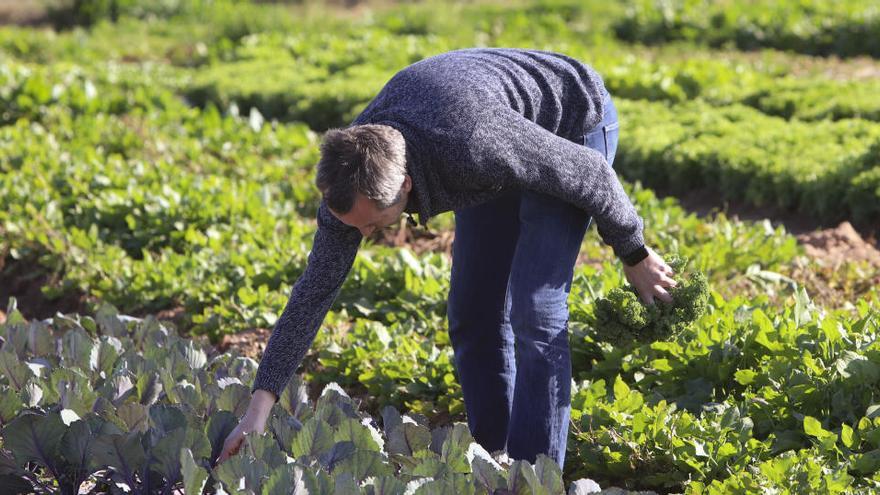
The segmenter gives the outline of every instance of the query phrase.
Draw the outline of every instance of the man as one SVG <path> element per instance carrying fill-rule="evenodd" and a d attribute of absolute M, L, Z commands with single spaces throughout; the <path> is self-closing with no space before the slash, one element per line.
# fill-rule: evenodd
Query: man
<path fill-rule="evenodd" d="M 534 462 L 538 453 L 548 454 L 563 466 L 569 422 L 571 369 L 567 330 L 569 293 L 574 266 L 585 231 L 594 218 L 601 237 L 624 262 L 625 275 L 647 303 L 672 300 L 665 289 L 675 285 L 671 268 L 643 243 L 643 224 L 611 167 L 617 144 L 617 113 L 600 77 L 592 68 L 572 58 L 550 52 L 515 49 L 463 49 L 428 58 L 399 71 L 348 128 L 330 130 L 324 137 L 315 183 L 324 195 L 317 214 L 318 228 L 305 271 L 299 279 L 267 345 L 256 376 L 250 408 L 226 441 L 220 462 L 238 450 L 244 431 L 263 431 L 269 411 L 304 356 L 349 271 L 363 237 L 397 222 L 402 212 L 417 213 L 421 224 L 441 212 L 454 211 L 456 225 L 448 309 L 449 330 L 471 433 L 490 452 L 506 449 L 510 457 Z"/>

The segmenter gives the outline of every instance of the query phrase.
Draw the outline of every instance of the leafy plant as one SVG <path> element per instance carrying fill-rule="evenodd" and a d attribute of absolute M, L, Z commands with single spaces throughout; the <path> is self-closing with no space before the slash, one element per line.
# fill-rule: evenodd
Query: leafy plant
<path fill-rule="evenodd" d="M 616 346 L 625 347 L 634 343 L 643 344 L 670 339 L 685 329 L 707 311 L 709 289 L 706 277 L 702 272 L 686 273 L 687 260 L 683 258 L 673 258 L 668 263 L 678 276 L 678 286 L 668 290 L 673 302 L 667 303 L 655 298 L 655 303 L 650 305 L 643 303 L 636 289 L 629 285 L 612 289 L 607 295 L 595 302 L 594 319 L 592 324 L 597 331 L 598 338 Z"/>

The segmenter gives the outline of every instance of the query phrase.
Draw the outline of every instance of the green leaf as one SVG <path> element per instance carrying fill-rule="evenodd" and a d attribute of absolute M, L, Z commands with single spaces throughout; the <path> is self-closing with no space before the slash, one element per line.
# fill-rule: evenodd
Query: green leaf
<path fill-rule="evenodd" d="M 113 373 L 113 368 L 120 355 L 123 351 L 121 341 L 115 337 L 109 336 L 102 336 L 98 344 L 98 350 L 96 360 L 96 374 L 103 372 L 105 376 L 109 376 Z"/>
<path fill-rule="evenodd" d="M 154 404 L 157 400 L 162 391 L 162 384 L 158 373 L 150 371 L 138 376 L 137 387 L 140 398 L 139 403 L 148 406 Z"/>
<path fill-rule="evenodd" d="M 503 486 L 506 488 L 506 481 L 501 472 L 497 469 L 487 460 L 480 457 L 475 457 L 471 462 L 471 466 L 474 479 L 477 484 L 480 488 L 484 489 L 489 493 L 494 493 Z"/>
<path fill-rule="evenodd" d="M 336 442 L 330 449 L 319 457 L 319 460 L 327 471 L 333 473 L 334 470 L 339 463 L 353 455 L 355 451 L 355 446 L 351 441 Z"/>
<path fill-rule="evenodd" d="M 377 452 L 381 450 L 379 446 L 371 434 L 368 428 L 355 419 L 351 418 L 345 418 L 338 426 L 334 436 L 334 442 L 347 441 L 351 441 L 358 449 L 371 450 Z"/>
<path fill-rule="evenodd" d="M 846 424 L 842 424 L 842 430 L 840 435 L 842 443 L 848 448 L 853 448 L 855 443 L 854 438 L 854 433 L 852 428 Z"/>
<path fill-rule="evenodd" d="M 777 352 L 784 349 L 784 345 L 775 339 L 771 340 L 771 336 L 778 337 L 778 332 L 774 327 L 772 322 L 761 309 L 756 309 L 752 314 L 752 320 L 757 327 L 754 340 L 772 352 Z"/>
<path fill-rule="evenodd" d="M 540 485 L 537 480 L 534 470 L 529 462 L 522 460 L 516 460 L 511 465 L 509 470 L 508 487 L 508 492 L 514 495 L 532 495 L 537 487 Z"/>
<path fill-rule="evenodd" d="M 750 369 L 741 369 L 736 372 L 734 376 L 736 381 L 742 385 L 748 385 L 752 383 L 757 375 L 757 373 Z"/>
<path fill-rule="evenodd" d="M 347 472 L 341 472 L 339 475 L 335 476 L 335 486 L 334 495 L 360 495 L 360 491 L 357 482 L 351 474 Z"/>
<path fill-rule="evenodd" d="M 397 409 L 392 406 L 386 406 L 382 409 L 381 413 L 383 420 L 383 430 L 387 438 L 390 437 L 391 432 L 398 426 L 402 424 L 402 419 Z"/>
<path fill-rule="evenodd" d="M 880 450 L 872 450 L 861 454 L 854 454 L 851 461 L 851 468 L 855 473 L 866 476 L 877 472 L 880 467 Z"/>
<path fill-rule="evenodd" d="M 161 474 L 168 483 L 175 483 L 180 479 L 181 471 L 180 451 L 185 447 L 186 428 L 182 427 L 171 431 L 164 432 L 155 445 L 150 451 L 150 468 Z"/>
<path fill-rule="evenodd" d="M 282 393 L 278 403 L 292 416 L 300 420 L 303 419 L 301 415 L 308 405 L 308 397 L 306 384 L 296 375 L 288 382 Z"/>
<path fill-rule="evenodd" d="M 848 350 L 843 352 L 841 356 L 834 364 L 839 374 L 845 378 L 852 378 L 860 382 L 872 382 L 880 379 L 880 366 L 870 360 L 865 356 L 853 351 Z"/>
<path fill-rule="evenodd" d="M 13 392 L 11 388 L 3 384 L 0 388 L 0 423 L 7 424 L 14 419 L 23 406 L 21 399 Z"/>
<path fill-rule="evenodd" d="M 194 458 L 201 459 L 207 457 L 211 452 L 211 447 L 202 430 L 185 426 L 165 433 L 159 440 L 150 452 L 152 458 L 151 467 L 157 470 L 170 483 L 176 483 L 180 478 L 180 450 L 187 447 L 192 453 Z"/>
<path fill-rule="evenodd" d="M 55 340 L 53 337 L 49 326 L 41 323 L 32 322 L 27 329 L 27 348 L 33 356 L 41 357 L 54 355 L 55 351 Z"/>
<path fill-rule="evenodd" d="M 805 433 L 820 440 L 824 440 L 831 437 L 838 438 L 835 433 L 825 430 L 817 419 L 810 416 L 806 416 L 803 421 Z"/>
<path fill-rule="evenodd" d="M 61 454 L 77 474 L 77 482 L 83 482 L 88 474 L 103 467 L 94 463 L 93 447 L 96 441 L 101 435 L 122 434 L 121 430 L 114 425 L 96 414 L 91 413 L 84 418 L 70 424 L 61 441 L 60 448 Z"/>
<path fill-rule="evenodd" d="M 423 426 L 411 423 L 403 423 L 390 432 L 386 449 L 389 454 L 400 454 L 410 456 L 422 449 L 427 449 L 431 441 L 431 433 L 429 429 Z"/>
<path fill-rule="evenodd" d="M 372 486 L 374 495 L 403 495 L 406 490 L 406 486 L 404 483 L 393 476 L 378 476 L 373 482 Z"/>
<path fill-rule="evenodd" d="M 93 452 L 95 457 L 94 462 L 114 469 L 132 486 L 136 486 L 135 473 L 142 469 L 146 458 L 141 441 L 141 434 L 136 432 L 125 434 L 100 435 L 94 443 Z"/>
<path fill-rule="evenodd" d="M 35 493 L 33 485 L 20 475 L 10 474 L 0 474 L 0 484 L 4 489 L 8 493 L 14 494 L 19 493 Z"/>
<path fill-rule="evenodd" d="M 62 462 L 60 455 L 60 449 L 61 441 L 67 429 L 58 413 L 51 413 L 44 415 L 29 413 L 18 417 L 5 427 L 2 432 L 4 447 L 12 451 L 19 465 L 29 461 L 35 462 L 45 467 L 56 476 L 60 475 L 59 469 Z"/>
<path fill-rule="evenodd" d="M 130 431 L 146 432 L 149 426 L 149 406 L 138 403 L 127 402 L 118 407 L 117 414 L 117 418 L 127 427 L 126 429 Z"/>
<path fill-rule="evenodd" d="M 96 351 L 95 345 L 92 338 L 82 328 L 72 328 L 66 332 L 62 338 L 62 364 L 66 367 L 75 367 L 87 373 L 96 368 L 98 355 Z"/>
<path fill-rule="evenodd" d="M 103 335 L 113 336 L 119 338 L 123 338 L 128 336 L 128 331 L 125 323 L 119 317 L 118 310 L 108 303 L 102 302 L 96 312 L 95 319 Z"/>
<path fill-rule="evenodd" d="M 113 376 L 105 381 L 99 392 L 101 395 L 112 403 L 119 404 L 124 401 L 126 397 L 136 394 L 136 389 L 129 372 L 122 372 Z"/>
<path fill-rule="evenodd" d="M 467 475 L 457 473 L 453 473 L 444 476 L 441 478 L 432 480 L 418 487 L 415 491 L 415 495 L 471 495 L 475 493 L 474 487 Z"/>
<path fill-rule="evenodd" d="M 335 468 L 335 472 L 347 472 L 352 474 L 355 480 L 360 483 L 370 477 L 394 475 L 394 470 L 386 462 L 381 453 L 375 451 L 369 450 L 356 449 L 352 454 L 342 459 Z"/>
<path fill-rule="evenodd" d="M 618 375 L 615 380 L 614 384 L 613 389 L 615 400 L 622 400 L 628 397 L 630 393 L 631 389 L 624 381 L 620 375 Z"/>
<path fill-rule="evenodd" d="M 466 454 L 474 440 L 470 433 L 467 424 L 456 423 L 452 428 L 445 440 L 442 447 L 441 461 L 445 463 L 447 468 L 452 472 L 469 472 L 470 466 Z"/>
<path fill-rule="evenodd" d="M 17 392 L 21 391 L 27 382 L 34 376 L 32 372 L 24 363 L 20 362 L 15 353 L 4 347 L 0 351 L 0 375 L 5 376 L 8 381 L 10 386 L 14 388 Z"/>
<path fill-rule="evenodd" d="M 261 485 L 263 478 L 268 470 L 266 464 L 260 460 L 247 455 L 243 455 L 241 451 L 236 455 L 232 456 L 217 466 L 212 471 L 212 475 L 223 483 L 227 491 L 234 493 L 240 493 L 239 488 L 241 480 L 244 480 L 245 493 L 248 489 L 255 493 L 261 490 Z M 242 450 L 246 450 L 244 445 Z"/>
<path fill-rule="evenodd" d="M 311 492 L 307 486 L 314 486 L 314 479 L 308 484 L 306 480 L 309 476 L 300 466 L 289 464 L 285 464 L 274 469 L 264 483 L 262 489 L 261 495 L 307 495 Z"/>
<path fill-rule="evenodd" d="M 38 406 L 43 398 L 43 389 L 33 380 L 29 380 L 21 392 L 21 397 L 25 407 L 32 408 Z"/>
<path fill-rule="evenodd" d="M 219 456 L 222 450 L 223 445 L 227 437 L 237 425 L 239 421 L 237 417 L 228 411 L 216 411 L 208 420 L 205 432 L 211 446 L 211 451 L 210 458 L 213 463 Z"/>
<path fill-rule="evenodd" d="M 305 456 L 316 458 L 333 447 L 333 432 L 329 424 L 321 419 L 313 417 L 304 424 L 302 430 L 297 434 L 291 447 L 291 451 L 294 457 L 298 458 Z"/>
<path fill-rule="evenodd" d="M 244 415 L 246 411 L 251 398 L 250 389 L 242 384 L 238 383 L 230 383 L 221 392 L 216 401 L 218 410 L 224 410 L 229 411 L 240 417 Z"/>
<path fill-rule="evenodd" d="M 185 495 L 201 495 L 209 476 L 208 472 L 197 464 L 193 456 L 192 452 L 189 448 L 183 447 L 180 451 L 180 469 L 182 473 L 184 484 L 184 491 Z"/>
<path fill-rule="evenodd" d="M 152 427 L 156 428 L 158 435 L 162 436 L 170 432 L 187 426 L 187 422 L 186 417 L 179 407 L 167 404 L 156 404 L 150 407 L 149 414 Z"/>
<path fill-rule="evenodd" d="M 534 468 L 535 475 L 542 486 L 546 489 L 548 494 L 565 493 L 565 488 L 563 482 L 563 474 L 558 464 L 553 459 L 546 455 L 542 454 L 538 454 Z"/>
<path fill-rule="evenodd" d="M 270 469 L 276 466 L 286 464 L 287 460 L 286 455 L 282 452 L 274 438 L 268 434 L 260 434 L 256 432 L 249 432 L 247 435 L 249 445 L 254 456 L 255 457 L 265 462 Z"/>
<path fill-rule="evenodd" d="M 52 371 L 49 380 L 55 391 L 58 395 L 61 407 L 65 409 L 70 409 L 76 412 L 81 418 L 90 412 L 99 396 L 93 387 L 89 379 L 81 369 L 77 368 L 57 368 Z"/>

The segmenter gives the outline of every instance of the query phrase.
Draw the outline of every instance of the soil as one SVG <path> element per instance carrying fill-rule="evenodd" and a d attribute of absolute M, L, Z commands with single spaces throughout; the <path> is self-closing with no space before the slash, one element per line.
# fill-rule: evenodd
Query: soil
<path fill-rule="evenodd" d="M 40 320 L 51 317 L 58 313 L 85 313 L 88 309 L 89 297 L 78 291 L 71 292 L 52 300 L 42 293 L 42 286 L 56 287 L 60 286 L 60 277 L 56 274 L 50 274 L 40 268 L 34 269 L 35 263 L 15 260 L 10 257 L 0 258 L 0 305 L 5 311 L 10 297 L 15 297 L 17 301 L 17 308 L 27 320 L 36 319 Z"/>
<path fill-rule="evenodd" d="M 233 334 L 228 334 L 223 336 L 221 340 L 215 347 L 221 353 L 225 352 L 233 348 L 237 350 L 241 355 L 252 358 L 259 361 L 265 348 L 271 334 L 271 329 L 261 328 L 255 328 Z"/>
<path fill-rule="evenodd" d="M 0 0 L 0 25 L 38 25 L 46 22 L 46 11 L 45 2 L 37 0 Z"/>
<path fill-rule="evenodd" d="M 435 232 L 428 231 L 423 228 L 413 228 L 408 226 L 404 218 L 398 226 L 377 231 L 372 234 L 369 239 L 373 242 L 386 246 L 397 247 L 407 246 L 417 254 L 428 252 L 441 252 L 451 259 L 452 253 L 452 245 L 454 238 L 454 231 L 450 230 Z"/>
<path fill-rule="evenodd" d="M 849 222 L 843 222 L 836 227 L 797 235 L 798 241 L 804 246 L 805 250 L 810 257 L 834 267 L 838 267 L 847 262 L 856 261 L 864 261 L 872 266 L 880 268 L 880 252 L 874 244 L 865 240 L 853 227 Z"/>
<path fill-rule="evenodd" d="M 687 211 L 701 217 L 710 217 L 721 211 L 730 218 L 754 221 L 769 219 L 774 227 L 782 226 L 801 243 L 805 245 L 808 255 L 821 262 L 865 260 L 879 267 L 877 255 L 880 235 L 880 221 L 868 224 L 854 226 L 847 221 L 835 225 L 820 221 L 808 215 L 768 206 L 759 207 L 738 201 L 729 201 L 719 204 L 716 191 L 702 190 L 677 197 L 682 207 Z M 667 196 L 662 192 L 658 192 L 658 197 Z"/>

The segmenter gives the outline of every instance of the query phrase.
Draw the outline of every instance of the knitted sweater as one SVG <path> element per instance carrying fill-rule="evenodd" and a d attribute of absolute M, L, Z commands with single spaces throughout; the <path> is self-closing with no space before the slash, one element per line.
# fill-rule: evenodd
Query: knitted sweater
<path fill-rule="evenodd" d="M 406 141 L 406 166 L 413 185 L 405 211 L 418 214 L 422 226 L 434 215 L 487 201 L 508 190 L 530 190 L 551 195 L 577 206 L 592 215 L 602 240 L 612 247 L 617 256 L 624 256 L 643 246 L 643 223 L 602 153 L 583 145 L 584 136 L 597 126 L 603 115 L 604 81 L 591 67 L 564 55 L 537 50 L 472 48 L 449 52 L 419 61 L 395 74 L 352 124 L 386 124 L 400 131 Z M 273 392 L 277 399 L 305 355 L 350 270 L 362 239 L 360 231 L 339 221 L 322 201 L 317 212 L 317 228 L 306 268 L 293 287 L 285 309 L 277 321 L 260 363 L 252 390 L 263 389 Z"/>

